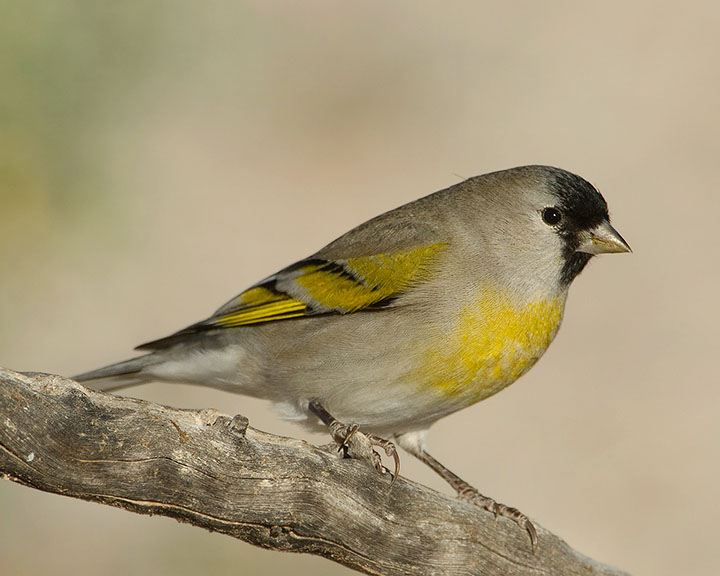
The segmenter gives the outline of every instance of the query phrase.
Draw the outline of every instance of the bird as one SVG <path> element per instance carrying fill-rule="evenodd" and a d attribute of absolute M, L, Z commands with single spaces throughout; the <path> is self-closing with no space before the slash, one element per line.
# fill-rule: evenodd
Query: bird
<path fill-rule="evenodd" d="M 528 532 L 534 552 L 537 545 L 537 530 L 526 515 L 479 492 L 430 455 L 426 448 L 427 431 L 434 422 L 494 395 L 524 375 L 546 351 L 560 327 L 570 285 L 595 254 L 631 252 L 629 245 L 610 223 L 607 202 L 591 183 L 572 173 L 552 166 L 530 165 L 475 176 L 384 213 L 357 226 L 307 258 L 290 265 L 244 290 L 206 319 L 166 337 L 137 346 L 144 355 L 73 377 L 97 389 L 108 391 L 152 381 L 196 384 L 269 400 L 286 416 L 315 430 L 325 426 L 339 447 L 346 449 L 361 437 L 370 448 L 365 455 L 379 471 L 385 472 L 377 447 L 395 460 L 394 483 L 400 467 L 396 444 L 429 466 L 453 487 L 459 498 L 511 520 Z"/>

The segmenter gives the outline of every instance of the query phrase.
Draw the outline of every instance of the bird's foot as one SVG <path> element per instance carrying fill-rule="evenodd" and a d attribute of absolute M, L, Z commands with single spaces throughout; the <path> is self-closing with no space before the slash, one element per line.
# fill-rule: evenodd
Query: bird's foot
<path fill-rule="evenodd" d="M 332 438 L 337 445 L 339 450 L 347 457 L 369 461 L 377 471 L 383 474 L 390 471 L 382 465 L 382 457 L 375 448 L 381 448 L 387 456 L 393 458 L 395 467 L 392 477 L 391 487 L 399 475 L 400 461 L 398 451 L 393 443 L 378 436 L 360 431 L 359 426 L 354 423 L 347 425 L 335 419 L 316 402 L 311 402 L 310 408 L 327 426 Z"/>
<path fill-rule="evenodd" d="M 343 451 L 346 456 L 368 461 L 382 474 L 389 472 L 383 465 L 381 456 L 375 447 L 382 449 L 388 457 L 393 457 L 395 467 L 392 477 L 391 486 L 395 481 L 399 474 L 400 461 L 398 451 L 393 443 L 378 436 L 360 431 L 357 424 L 345 425 L 335 420 L 329 427 L 331 435 L 338 446 L 338 449 Z"/>
<path fill-rule="evenodd" d="M 513 521 L 527 532 L 530 538 L 533 553 L 535 552 L 538 542 L 537 532 L 534 526 L 528 517 L 515 508 L 509 507 L 481 494 L 474 488 L 467 484 L 458 488 L 458 498 L 469 502 L 494 514 L 496 519 L 500 516 L 507 518 Z"/>
<path fill-rule="evenodd" d="M 491 512 L 497 517 L 502 516 L 515 522 L 529 534 L 533 553 L 537 547 L 538 539 L 537 532 L 529 518 L 514 508 L 509 507 L 481 494 L 474 488 L 451 471 L 433 457 L 417 443 L 412 441 L 404 442 L 404 437 L 400 435 L 399 439 L 402 446 L 431 468 L 437 473 L 455 489 L 459 498 Z"/>

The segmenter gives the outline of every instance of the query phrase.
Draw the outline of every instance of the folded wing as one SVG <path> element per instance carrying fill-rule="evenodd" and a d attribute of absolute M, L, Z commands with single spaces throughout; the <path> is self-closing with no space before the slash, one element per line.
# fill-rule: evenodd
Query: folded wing
<path fill-rule="evenodd" d="M 325 314 L 344 314 L 381 309 L 392 305 L 399 297 L 430 276 L 440 255 L 446 248 L 445 244 L 437 243 L 398 252 L 331 260 L 316 257 L 297 262 L 243 292 L 220 308 L 209 318 L 168 337 L 142 345 L 137 349 L 154 349 L 163 348 L 179 340 L 184 336 L 215 329 L 233 328 Z"/>

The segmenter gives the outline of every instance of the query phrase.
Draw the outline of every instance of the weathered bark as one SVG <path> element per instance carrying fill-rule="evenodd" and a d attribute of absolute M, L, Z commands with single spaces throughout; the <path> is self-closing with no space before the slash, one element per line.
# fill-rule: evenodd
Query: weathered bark
<path fill-rule="evenodd" d="M 362 461 L 341 460 L 334 454 L 298 440 L 269 435 L 248 426 L 245 417 L 231 418 L 213 410 L 179 410 L 139 400 L 98 393 L 58 376 L 16 373 L 0 368 L 0 473 L 6 478 L 37 489 L 116 506 L 139 513 L 162 515 L 227 534 L 265 548 L 322 555 L 346 566 L 371 574 L 443 574 L 526 575 L 531 574 L 618 575 L 622 573 L 576 553 L 562 540 L 538 526 L 540 540 L 537 552 L 532 554 L 527 534 L 514 524 L 458 500 L 450 499 L 401 477 L 391 488 L 389 475 L 381 475 Z"/>

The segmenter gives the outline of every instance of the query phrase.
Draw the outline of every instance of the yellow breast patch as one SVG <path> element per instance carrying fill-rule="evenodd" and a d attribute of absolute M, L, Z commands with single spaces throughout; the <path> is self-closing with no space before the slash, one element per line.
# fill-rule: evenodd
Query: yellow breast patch
<path fill-rule="evenodd" d="M 435 391 L 445 396 L 463 396 L 463 402 L 469 405 L 491 396 L 513 382 L 530 369 L 549 346 L 559 327 L 565 303 L 565 296 L 531 301 L 522 305 L 516 304 L 505 294 L 493 288 L 483 288 L 472 304 L 466 306 L 457 317 L 452 328 L 443 338 L 444 344 L 427 352 L 420 380 Z"/>

